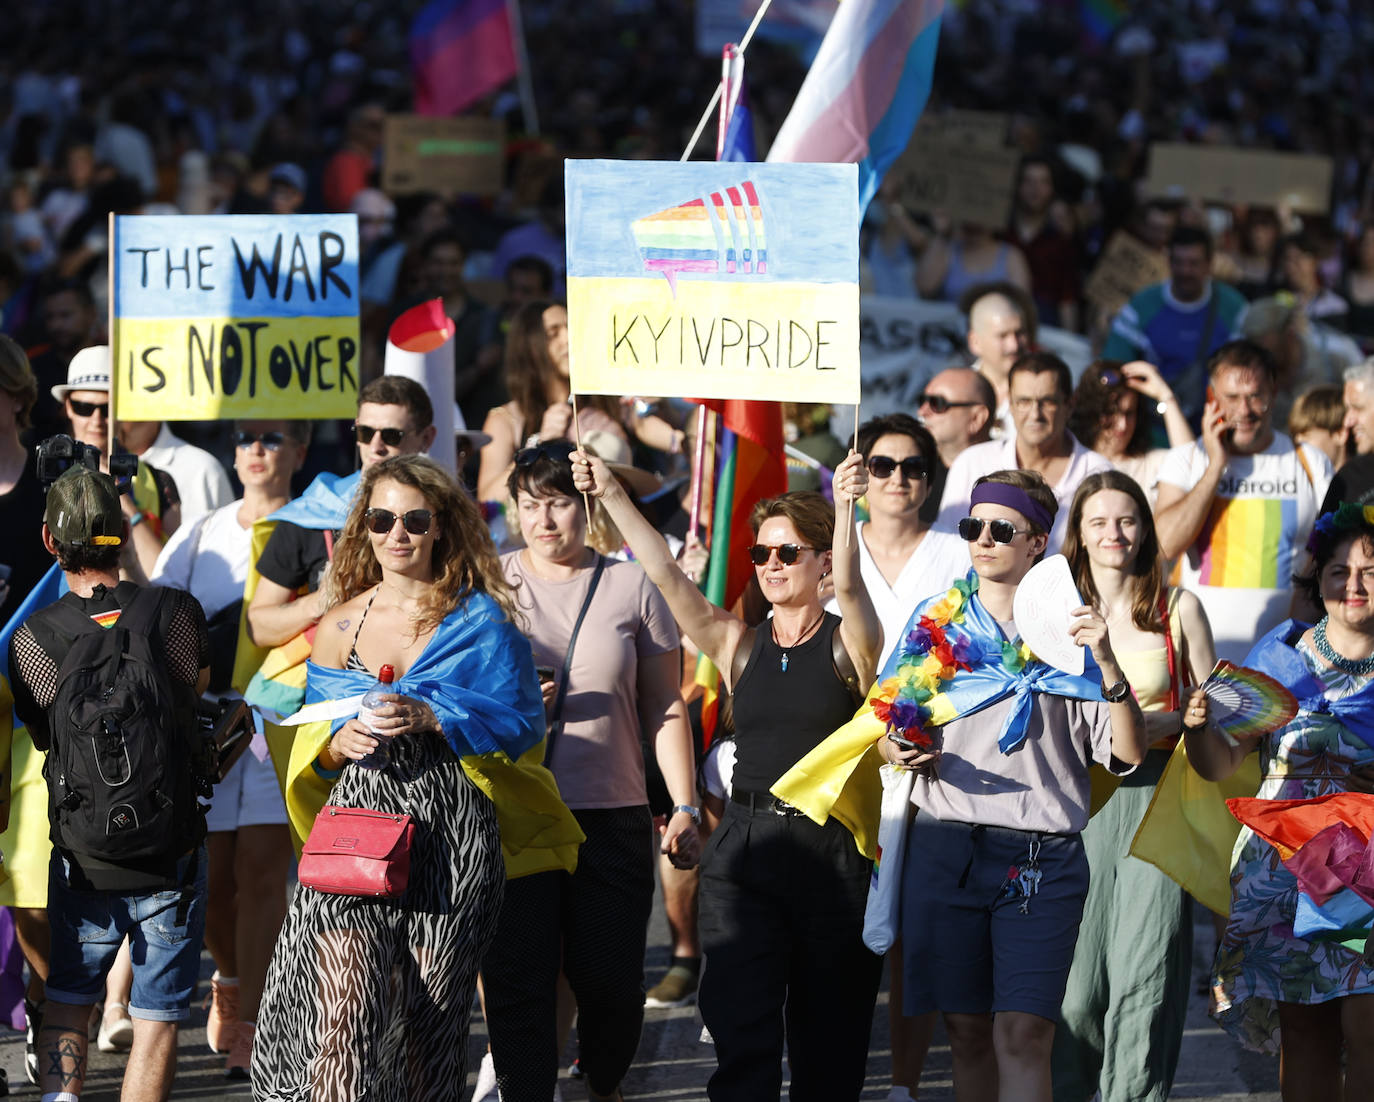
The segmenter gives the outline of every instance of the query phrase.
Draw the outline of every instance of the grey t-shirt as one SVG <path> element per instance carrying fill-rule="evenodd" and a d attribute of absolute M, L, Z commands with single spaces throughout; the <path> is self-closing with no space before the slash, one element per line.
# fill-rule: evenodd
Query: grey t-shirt
<path fill-rule="evenodd" d="M 1079 700 L 1035 692 L 1025 739 L 1009 753 L 1003 754 L 997 746 L 1003 722 L 1016 703 L 1011 695 L 968 717 L 957 719 L 940 728 L 936 740 L 942 752 L 936 777 L 916 777 L 911 802 L 937 819 L 1055 833 L 1076 833 L 1087 824 L 1090 798 L 1089 765 L 1096 761 L 1118 774 L 1128 773 L 1134 768 L 1111 757 L 1110 705 L 1100 700 Z"/>

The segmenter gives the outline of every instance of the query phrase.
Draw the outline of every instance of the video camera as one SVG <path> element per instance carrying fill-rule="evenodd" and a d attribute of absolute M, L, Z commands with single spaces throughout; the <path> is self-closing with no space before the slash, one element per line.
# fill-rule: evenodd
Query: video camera
<path fill-rule="evenodd" d="M 36 451 L 37 476 L 45 491 L 70 467 L 79 463 L 93 471 L 100 471 L 100 451 L 96 447 L 80 442 L 65 434 L 58 434 L 39 442 Z M 133 454 L 124 453 L 111 456 L 109 463 L 109 474 L 115 479 L 121 493 L 126 491 L 137 471 L 138 459 Z"/>

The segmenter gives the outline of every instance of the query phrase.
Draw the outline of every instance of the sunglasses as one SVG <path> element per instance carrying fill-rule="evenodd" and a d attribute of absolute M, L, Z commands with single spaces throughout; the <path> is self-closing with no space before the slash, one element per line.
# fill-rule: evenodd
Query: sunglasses
<path fill-rule="evenodd" d="M 1125 381 L 1123 374 L 1118 370 L 1114 368 L 1104 368 L 1099 373 L 1099 381 L 1102 386 L 1108 388 L 1113 388 L 1121 386 Z"/>
<path fill-rule="evenodd" d="M 983 404 L 976 401 L 952 401 L 940 395 L 935 394 L 921 393 L 916 398 L 918 408 L 928 405 L 932 411 L 938 414 L 946 413 L 952 408 L 963 408 L 977 406 Z"/>
<path fill-rule="evenodd" d="M 1009 521 L 1002 519 L 985 520 L 972 517 L 965 517 L 958 522 L 958 535 L 967 542 L 975 542 L 979 540 L 986 525 L 994 542 L 1000 544 L 1010 544 L 1018 534 L 1032 534 L 1030 529 L 1018 529 Z"/>
<path fill-rule="evenodd" d="M 802 551 L 814 549 L 806 546 L 789 543 L 774 546 L 757 544 L 751 546 L 747 549 L 749 557 L 754 566 L 765 566 L 770 560 L 772 553 L 776 550 L 779 561 L 784 565 L 792 565 L 796 563 Z"/>
<path fill-rule="evenodd" d="M 255 433 L 245 430 L 237 430 L 233 435 L 235 447 L 239 449 L 247 449 L 260 442 L 265 450 L 272 452 L 278 451 L 286 439 L 282 432 L 274 430 L 259 433 Z"/>
<path fill-rule="evenodd" d="M 368 508 L 364 515 L 366 527 L 372 534 L 389 534 L 399 518 L 406 532 L 415 536 L 424 536 L 430 531 L 433 521 L 433 513 L 428 509 L 412 509 L 399 516 L 390 510 L 378 508 Z"/>
<path fill-rule="evenodd" d="M 899 461 L 887 456 L 873 455 L 866 462 L 867 469 L 875 479 L 884 480 L 892 476 L 899 467 L 902 474 L 908 481 L 914 482 L 928 476 L 928 466 L 923 456 L 909 456 Z"/>
<path fill-rule="evenodd" d="M 91 417 L 98 413 L 107 417 L 109 413 L 109 403 L 94 403 L 68 398 L 68 402 L 73 414 L 82 417 Z"/>
<path fill-rule="evenodd" d="M 392 448 L 399 447 L 409 430 L 396 428 L 378 428 L 354 422 L 354 430 L 357 442 L 365 446 L 372 442 L 374 435 L 380 434 L 383 444 Z"/>
<path fill-rule="evenodd" d="M 557 440 L 525 448 L 517 452 L 514 457 L 514 465 L 521 469 L 529 468 L 542 459 L 546 459 L 556 463 L 565 463 L 570 461 L 571 454 L 577 449 L 574 443 L 564 440 Z"/>

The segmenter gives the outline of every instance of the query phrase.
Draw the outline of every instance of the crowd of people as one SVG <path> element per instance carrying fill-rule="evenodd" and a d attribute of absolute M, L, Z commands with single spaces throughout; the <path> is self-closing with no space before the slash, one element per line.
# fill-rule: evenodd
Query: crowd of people
<path fill-rule="evenodd" d="M 752 587 L 733 610 L 710 605 L 687 481 L 698 423 L 687 403 L 636 395 L 571 399 L 562 169 L 565 155 L 676 159 L 717 79 L 718 58 L 690 56 L 691 5 L 522 3 L 540 137 L 508 91 L 473 107 L 508 122 L 505 189 L 495 198 L 382 190 L 385 116 L 410 109 L 406 35 L 411 9 L 314 3 L 97 6 L 65 0 L 16 11 L 0 79 L 0 520 L 11 533 L 0 588 L 16 714 L 1 895 L 28 968 L 26 1069 L 48 1102 L 80 1097 L 88 1044 L 129 1051 L 128 1098 L 166 1097 L 204 946 L 214 960 L 206 1040 L 259 1099 L 461 1098 L 474 991 L 489 1026 L 477 1097 L 548 1102 L 572 1024 L 589 1097 L 619 1099 L 648 1008 L 698 1002 L 716 1057 L 713 1100 L 777 1098 L 786 1060 L 794 1099 L 858 1098 L 884 963 L 863 944 L 882 765 L 906 774 L 911 791 L 888 971 L 894 1102 L 915 1098 L 937 1014 L 949 1035 L 960 1098 L 1165 1099 L 1175 1073 L 1189 988 L 1191 903 L 1173 878 L 1126 853 L 1171 765 L 1217 783 L 1255 767 L 1263 798 L 1308 798 L 1370 788 L 1372 743 L 1360 712 L 1374 671 L 1374 278 L 1374 95 L 1358 64 L 1374 21 L 1348 3 L 1161 4 L 1089 34 L 1071 6 L 984 1 L 946 7 L 931 106 L 1001 112 L 1020 159 L 1002 224 L 977 226 L 910 205 L 895 170 L 859 227 L 865 290 L 960 303 L 968 353 L 929 378 L 913 407 L 832 436 L 828 409 L 784 404 L 788 435 L 822 470 L 792 471 L 794 489 L 753 505 Z M 110 422 L 106 218 L 109 214 L 318 213 L 358 216 L 363 380 L 354 421 Z M 1213 1016 L 1246 1045 L 1281 1052 L 1284 1098 L 1374 1095 L 1369 1001 L 1374 971 L 1356 950 L 1293 933 L 1298 888 L 1273 847 L 1247 828 L 1237 845 L 1213 980 Z M 1318 209 L 1226 205 L 1144 189 L 1151 141 L 1311 153 L 1332 159 L 1332 189 Z M 320 880 L 311 833 L 349 810 L 400 826 L 408 876 L 376 898 Z M 1021 644 L 1012 604 L 1029 569 L 1062 552 L 1083 602 L 1070 633 L 1087 657 L 1083 676 L 1055 672 Z M 1269 672 L 1301 701 L 1296 719 L 1256 740 L 1227 742 L 1195 688 L 1220 658 Z M 387 329 L 407 307 L 437 297 L 454 325 L 454 395 L 382 373 Z M 96 689 L 74 671 L 121 668 L 89 625 L 135 640 L 157 716 L 70 706 Z M 806 71 L 793 49 L 760 38 L 749 52 L 750 105 L 764 152 Z M 1168 275 L 1109 309 L 1086 293 L 1088 278 L 1118 229 L 1159 255 Z M 244 698 L 254 731 L 220 767 L 203 739 L 171 740 L 145 768 L 129 746 L 212 725 L 208 701 Z M 726 720 L 706 753 L 692 671 L 701 652 L 722 672 Z M 674 940 L 671 968 L 648 985 L 643 957 L 657 871 Z M 1044 324 L 1084 333 L 1101 355 L 1077 376 L 1035 337 Z M 462 412 L 455 471 L 422 458 L 436 439 L 434 402 Z M 69 436 L 61 473 L 35 446 Z M 63 762 L 78 737 L 96 747 L 94 763 Z"/>

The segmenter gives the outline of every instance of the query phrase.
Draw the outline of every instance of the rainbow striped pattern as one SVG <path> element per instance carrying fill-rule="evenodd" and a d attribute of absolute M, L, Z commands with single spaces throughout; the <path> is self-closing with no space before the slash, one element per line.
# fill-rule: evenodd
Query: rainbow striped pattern
<path fill-rule="evenodd" d="M 1297 528 L 1297 503 L 1295 499 L 1244 498 L 1216 500 L 1198 543 L 1202 550 L 1198 580 L 1200 584 L 1217 587 L 1263 589 L 1285 588 L 1291 575 L 1293 547 L 1291 535 Z"/>
<path fill-rule="evenodd" d="M 114 610 L 93 614 L 89 617 L 100 627 L 104 629 L 108 629 L 113 627 L 120 617 L 122 610 L 116 609 Z"/>
<path fill-rule="evenodd" d="M 765 274 L 767 270 L 766 242 L 763 214 L 754 182 L 748 181 L 711 192 L 708 198 L 696 198 L 633 221 L 631 229 L 646 271 L 662 273 L 676 296 L 676 276 L 683 272 L 719 274 Z"/>

